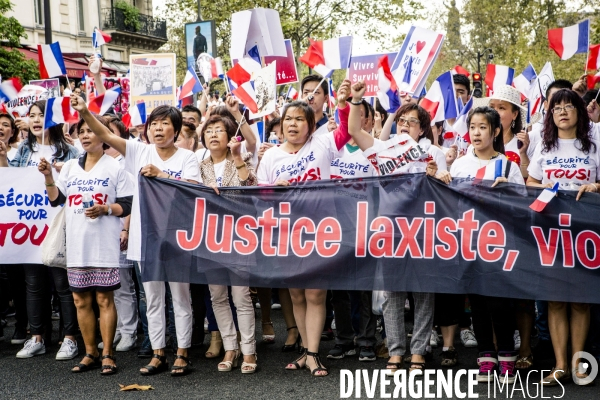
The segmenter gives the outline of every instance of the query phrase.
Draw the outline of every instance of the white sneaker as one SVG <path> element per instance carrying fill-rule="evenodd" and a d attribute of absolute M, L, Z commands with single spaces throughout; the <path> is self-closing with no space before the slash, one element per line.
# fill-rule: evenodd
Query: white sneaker
<path fill-rule="evenodd" d="M 116 348 L 116 351 L 121 352 L 125 352 L 130 350 L 136 346 L 136 340 L 137 338 L 135 334 L 127 334 L 123 336 L 122 337 L 118 344 Z"/>
<path fill-rule="evenodd" d="M 332 321 L 331 325 L 331 329 L 333 330 L 337 330 L 336 329 L 335 317 Z"/>
<path fill-rule="evenodd" d="M 19 351 L 16 356 L 18 358 L 29 358 L 33 357 L 37 355 L 45 354 L 46 350 L 43 340 L 41 342 L 37 342 L 36 338 L 32 336 L 32 338 L 26 341 L 22 350 Z"/>
<path fill-rule="evenodd" d="M 460 335 L 461 341 L 465 348 L 473 348 L 478 346 L 478 344 L 474 333 L 472 330 L 466 329 L 468 330 L 461 330 Z"/>
<path fill-rule="evenodd" d="M 70 360 L 74 358 L 78 355 L 78 350 L 77 343 L 67 338 L 64 338 L 63 342 L 56 356 L 56 360 Z"/>
<path fill-rule="evenodd" d="M 281 304 L 277 303 L 273 303 L 271 307 L 273 311 L 274 310 L 278 310 L 281 309 Z"/>
<path fill-rule="evenodd" d="M 113 340 L 113 347 L 115 347 L 120 341 L 122 337 L 121 333 L 118 331 L 116 331 L 115 336 Z M 102 350 L 104 349 L 104 345 L 103 342 L 100 342 L 97 347 L 98 347 L 98 349 Z"/>
<path fill-rule="evenodd" d="M 519 350 L 521 345 L 521 341 L 520 334 L 518 330 L 515 330 L 513 337 L 514 341 L 514 350 L 518 351 Z"/>
<path fill-rule="evenodd" d="M 439 343 L 439 336 L 436 330 L 434 329 L 431 334 L 430 341 L 430 346 L 433 348 L 437 348 Z"/>
<path fill-rule="evenodd" d="M 207 318 L 205 318 L 204 323 L 204 328 L 205 334 L 208 333 L 209 333 L 208 327 L 209 325 Z"/>

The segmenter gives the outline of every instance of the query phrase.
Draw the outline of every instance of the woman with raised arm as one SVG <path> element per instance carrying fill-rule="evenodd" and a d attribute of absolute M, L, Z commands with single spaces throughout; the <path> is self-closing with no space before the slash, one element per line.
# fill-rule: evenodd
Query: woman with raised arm
<path fill-rule="evenodd" d="M 559 190 L 578 191 L 577 200 L 586 192 L 598 192 L 600 177 L 600 144 L 590 136 L 591 124 L 584 102 L 577 93 L 569 89 L 561 89 L 552 95 L 549 105 L 549 112 L 545 116 L 542 141 L 538 143 L 534 151 L 533 162 L 529 167 L 529 177 L 526 185 L 544 188 L 553 187 L 555 183 L 559 183 Z M 567 380 L 572 376 L 576 384 L 589 384 L 585 371 L 579 370 L 579 360 L 574 358 L 569 366 L 567 352 L 568 342 L 570 337 L 572 354 L 583 351 L 590 324 L 590 304 L 548 301 L 548 316 L 549 328 L 556 361 L 555 367 L 541 382 L 551 387 Z M 567 314 L 570 308 L 570 320 Z M 567 159 L 568 163 L 563 162 Z"/>
<path fill-rule="evenodd" d="M 347 132 L 348 110 L 346 99 L 349 94 L 350 82 L 346 79 L 338 90 L 338 107 L 341 125 L 333 132 L 315 136 L 315 115 L 311 107 L 304 101 L 294 101 L 287 106 L 281 118 L 285 143 L 268 149 L 264 154 L 258 170 L 258 184 L 265 186 L 288 186 L 299 182 L 330 179 L 330 165 L 333 159 L 341 157 L 341 150 L 350 138 Z M 295 320 L 306 351 L 297 360 L 286 366 L 287 370 L 299 370 L 308 366 L 312 375 L 321 377 L 328 375 L 328 371 L 322 364 L 318 353 L 321 335 L 325 321 L 326 307 L 325 303 L 327 290 L 290 288 Z M 302 168 L 286 168 L 293 165 L 302 165 Z"/>
<path fill-rule="evenodd" d="M 198 164 L 194 152 L 176 147 L 175 142 L 181 130 L 182 122 L 181 112 L 175 108 L 164 105 L 155 108 L 147 119 L 146 125 L 152 144 L 148 145 L 137 141 L 123 139 L 104 126 L 91 114 L 82 98 L 71 94 L 71 106 L 80 113 L 81 118 L 85 121 L 99 139 L 113 148 L 125 157 L 125 169 L 136 178 L 138 174 L 151 178 L 179 179 L 198 184 L 200 180 Z M 143 283 L 146 295 L 148 328 L 150 339 L 154 353 L 150 363 L 139 371 L 144 375 L 152 375 L 169 369 L 165 353 L 165 340 L 166 322 L 164 309 L 165 305 L 165 282 L 151 281 Z M 175 361 L 171 370 L 171 376 L 181 376 L 187 374 L 191 367 L 188 357 L 188 349 L 191 345 L 192 323 L 192 314 L 189 283 L 169 282 L 173 301 L 178 348 Z M 140 262 L 140 270 L 144 268 L 141 251 L 142 243 L 141 220 L 137 179 L 133 179 L 136 186 L 134 193 L 128 251 L 128 259 Z"/>

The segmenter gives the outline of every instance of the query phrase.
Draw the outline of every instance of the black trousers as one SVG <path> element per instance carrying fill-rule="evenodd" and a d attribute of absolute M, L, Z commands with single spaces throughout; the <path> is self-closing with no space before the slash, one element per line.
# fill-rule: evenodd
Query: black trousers
<path fill-rule="evenodd" d="M 375 334 L 376 332 L 376 318 L 372 311 L 372 291 L 340 291 L 334 290 L 332 298 L 333 309 L 335 314 L 336 328 L 336 343 L 343 345 L 352 345 L 354 342 L 354 337 L 357 336 L 357 342 L 358 346 L 375 346 L 376 342 Z M 354 332 L 352 321 L 352 300 L 353 296 L 358 304 L 356 312 L 359 316 L 358 331 Z"/>
<path fill-rule="evenodd" d="M 25 278 L 27 313 L 32 335 L 43 335 L 45 325 L 51 332 L 51 310 L 50 277 L 51 276 L 58 294 L 60 304 L 64 335 L 76 335 L 78 331 L 77 315 L 72 294 L 69 288 L 67 270 L 62 268 L 49 267 L 37 264 L 23 264 Z"/>
<path fill-rule="evenodd" d="M 461 316 L 464 312 L 464 301 L 465 295 L 463 294 L 435 293 L 435 300 L 434 325 L 447 327 L 448 326 L 459 324 Z"/>
<path fill-rule="evenodd" d="M 514 351 L 514 341 L 513 336 L 515 328 L 515 320 L 514 311 L 510 299 L 504 298 L 469 294 L 471 306 L 474 331 L 477 339 L 479 352 L 495 352 L 493 337 L 495 331 L 498 351 Z"/>
<path fill-rule="evenodd" d="M 15 321 L 16 319 L 15 329 L 23 330 L 27 329 L 28 321 L 26 299 L 26 289 L 24 267 L 23 265 L 8 265 L 5 266 L 9 284 L 8 289 L 8 294 L 10 298 L 12 298 L 15 309 Z"/>

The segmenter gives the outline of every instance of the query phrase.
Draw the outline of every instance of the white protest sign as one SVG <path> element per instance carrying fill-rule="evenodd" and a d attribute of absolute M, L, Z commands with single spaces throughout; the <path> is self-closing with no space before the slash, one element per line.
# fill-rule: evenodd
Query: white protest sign
<path fill-rule="evenodd" d="M 250 112 L 250 118 L 254 119 L 269 115 L 276 110 L 276 61 L 274 61 L 264 68 L 254 76 L 254 87 L 258 109 L 257 113 Z"/>
<path fill-rule="evenodd" d="M 54 216 L 58 213 L 60 207 L 52 208 L 46 194 L 43 175 L 35 168 L 0 168 L 0 264 L 41 264 L 41 245 L 47 233 Z"/>
<path fill-rule="evenodd" d="M 399 134 L 393 138 L 372 147 L 364 152 L 364 156 L 369 160 L 377 172 L 379 176 L 383 176 L 399 174 L 414 173 L 424 172 L 428 162 L 431 158 L 427 152 L 430 144 L 418 143 L 407 134 Z"/>
<path fill-rule="evenodd" d="M 541 71 L 538 75 L 532 86 L 529 100 L 531 105 L 530 110 L 531 115 L 541 111 L 543 106 L 543 102 L 545 99 L 547 89 L 550 84 L 555 81 L 552 66 L 550 62 L 547 62 Z"/>
<path fill-rule="evenodd" d="M 242 11 L 232 14 L 232 28 L 231 37 L 236 39 L 231 41 L 230 53 L 231 59 L 240 59 L 247 54 L 250 49 L 257 45 L 260 57 L 271 56 L 285 57 L 287 54 L 279 15 L 278 11 L 264 8 L 254 8 L 256 9 Z"/>

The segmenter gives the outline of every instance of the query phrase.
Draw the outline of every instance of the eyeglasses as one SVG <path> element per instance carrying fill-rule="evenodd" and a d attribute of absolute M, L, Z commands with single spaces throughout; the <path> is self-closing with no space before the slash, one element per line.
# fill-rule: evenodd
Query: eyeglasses
<path fill-rule="evenodd" d="M 406 124 L 407 124 L 411 127 L 415 127 L 420 125 L 420 121 L 418 119 L 412 118 L 408 119 L 403 117 L 400 117 L 398 121 L 398 124 L 402 126 Z"/>
<path fill-rule="evenodd" d="M 220 135 L 218 134 L 226 133 L 226 131 L 222 130 L 218 130 L 214 131 L 210 130 L 206 130 L 208 131 L 205 131 L 205 135 L 210 135 L 215 134 Z"/>
<path fill-rule="evenodd" d="M 575 108 L 576 107 L 571 104 L 568 104 L 563 107 L 558 106 L 553 108 L 552 111 L 553 114 L 560 114 L 564 111 L 568 113 L 574 110 Z"/>

